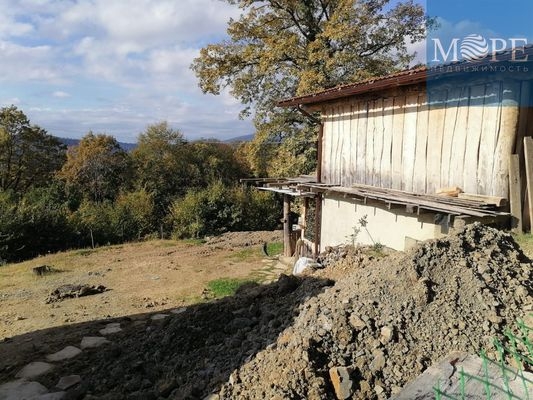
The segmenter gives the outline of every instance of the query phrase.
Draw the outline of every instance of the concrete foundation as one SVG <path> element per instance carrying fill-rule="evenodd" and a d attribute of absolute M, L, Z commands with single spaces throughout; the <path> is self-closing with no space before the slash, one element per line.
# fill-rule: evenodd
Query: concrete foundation
<path fill-rule="evenodd" d="M 366 245 L 371 245 L 378 243 L 393 249 L 403 251 L 420 241 L 442 237 L 449 232 L 449 220 L 444 216 L 441 221 L 438 214 L 425 214 L 407 213 L 405 207 L 401 207 L 389 210 L 385 204 L 380 202 L 363 204 L 351 199 L 339 197 L 334 197 L 329 195 L 324 197 L 322 204 L 321 231 L 321 251 L 327 246 L 333 246 L 341 244 L 351 244 L 353 238 L 357 244 Z M 366 216 L 366 229 L 360 225 L 359 221 Z M 354 228 L 359 229 L 359 232 L 354 232 Z"/>

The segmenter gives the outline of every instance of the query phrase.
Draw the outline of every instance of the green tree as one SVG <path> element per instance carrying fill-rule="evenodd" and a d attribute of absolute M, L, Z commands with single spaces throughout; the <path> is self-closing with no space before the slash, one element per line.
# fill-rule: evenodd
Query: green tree
<path fill-rule="evenodd" d="M 251 155 L 268 156 L 271 161 L 282 155 L 288 156 L 288 163 L 294 164 L 290 168 L 278 166 L 283 171 L 297 169 L 301 172 L 310 172 L 315 154 L 310 148 L 316 140 L 314 127 L 309 121 L 292 111 L 275 109 L 275 101 L 295 95 L 302 95 L 333 86 L 391 72 L 408 66 L 414 55 L 407 51 L 407 43 L 421 40 L 425 33 L 425 16 L 423 7 L 410 0 L 402 1 L 379 0 L 224 0 L 239 7 L 242 11 L 241 17 L 228 23 L 229 40 L 205 46 L 192 65 L 204 93 L 219 94 L 225 87 L 246 106 L 242 114 L 248 116 L 255 107 L 256 138 L 250 151 Z M 254 163 L 258 173 L 268 172 L 273 166 L 258 160 Z"/>
<path fill-rule="evenodd" d="M 57 139 L 38 126 L 32 125 L 24 113 L 14 106 L 0 108 L 0 190 L 4 191 L 9 189 L 19 194 L 24 193 L 32 187 L 46 186 L 56 171 L 60 169 L 65 160 L 65 146 Z"/>
<path fill-rule="evenodd" d="M 103 134 L 94 134 L 90 131 L 80 142 L 78 146 L 69 148 L 66 161 L 59 173 L 59 177 L 64 180 L 68 189 L 72 192 L 80 192 L 86 199 L 99 202 L 106 200 L 114 200 L 120 191 L 129 187 L 131 183 L 132 176 L 131 160 L 129 154 L 122 149 L 114 137 Z"/>
<path fill-rule="evenodd" d="M 188 187 L 193 186 L 197 175 L 191 168 L 190 159 L 185 148 L 186 142 L 181 132 L 168 126 L 167 122 L 163 122 L 146 127 L 146 131 L 139 135 L 137 148 L 132 152 L 132 158 L 135 166 L 137 186 L 152 194 L 155 202 L 155 212 L 159 220 L 163 218 L 171 201 L 175 196 L 184 195 Z"/>
<path fill-rule="evenodd" d="M 197 176 L 197 187 L 206 187 L 210 184 L 220 181 L 227 185 L 233 184 L 241 178 L 249 177 L 250 173 L 248 166 L 241 160 L 237 157 L 236 147 L 225 143 L 214 141 L 198 141 L 190 143 L 187 147 L 192 159 Z"/>
<path fill-rule="evenodd" d="M 121 241 L 134 240 L 139 240 L 145 235 L 154 232 L 154 203 L 153 194 L 143 189 L 133 192 L 121 193 L 116 200 L 114 204 L 114 214 L 113 223 L 117 235 Z"/>

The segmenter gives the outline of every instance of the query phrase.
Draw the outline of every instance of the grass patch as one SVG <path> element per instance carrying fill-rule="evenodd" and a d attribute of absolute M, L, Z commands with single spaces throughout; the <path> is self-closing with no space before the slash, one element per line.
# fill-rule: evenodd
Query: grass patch
<path fill-rule="evenodd" d="M 231 259 L 237 261 L 249 261 L 265 257 L 262 245 L 255 245 L 257 246 L 249 247 L 245 248 L 238 251 L 233 252 L 230 256 Z M 271 243 L 267 243 L 267 252 L 270 257 L 274 257 L 279 255 L 283 253 L 283 242 L 273 242 Z"/>
<path fill-rule="evenodd" d="M 267 243 L 267 252 L 269 256 L 277 256 L 283 253 L 283 246 L 284 248 L 283 242 L 274 242 L 272 243 Z"/>
<path fill-rule="evenodd" d="M 513 234 L 515 241 L 519 244 L 523 251 L 526 256 L 531 259 L 533 258 L 533 235 L 529 233 L 525 233 L 521 234 Z"/>
<path fill-rule="evenodd" d="M 231 259 L 238 261 L 247 261 L 261 257 L 262 252 L 261 248 L 255 247 L 248 247 L 250 248 L 245 248 L 241 250 L 233 252 L 230 256 Z"/>
<path fill-rule="evenodd" d="M 234 295 L 238 288 L 246 284 L 253 283 L 257 282 L 254 280 L 248 279 L 226 278 L 221 278 L 208 282 L 207 288 L 211 296 L 215 298 L 220 298 L 228 296 Z"/>

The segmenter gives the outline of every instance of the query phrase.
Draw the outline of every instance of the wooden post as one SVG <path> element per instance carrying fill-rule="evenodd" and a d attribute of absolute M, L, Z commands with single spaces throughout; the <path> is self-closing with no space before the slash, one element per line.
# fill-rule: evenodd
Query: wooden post
<path fill-rule="evenodd" d="M 290 200 L 289 195 L 284 194 L 284 198 L 283 209 L 283 217 L 284 239 L 284 255 L 288 257 L 292 257 L 291 250 L 291 237 L 290 214 Z"/>
<path fill-rule="evenodd" d="M 317 175 L 316 179 L 317 183 L 321 183 L 322 181 L 322 174 L 323 142 L 324 124 L 322 121 L 319 125 L 319 129 L 317 141 Z"/>
<path fill-rule="evenodd" d="M 309 211 L 309 197 L 304 197 L 304 200 L 302 212 L 301 239 L 305 239 L 306 232 L 307 230 L 307 214 Z"/>
<path fill-rule="evenodd" d="M 528 202 L 530 222 L 533 219 L 533 138 L 529 137 L 525 137 L 524 139 L 525 161 L 527 186 Z M 533 231 L 533 224 L 530 223 L 530 227 L 531 227 Z"/>
<path fill-rule="evenodd" d="M 315 208 L 315 224 L 314 231 L 315 229 L 314 236 L 314 258 L 318 257 L 320 250 L 321 234 L 320 230 L 321 226 L 321 216 L 322 200 L 322 196 L 318 193 L 315 198 L 316 199 Z"/>
<path fill-rule="evenodd" d="M 509 173 L 509 180 L 510 188 L 509 186 L 510 198 L 510 209 L 512 217 L 511 227 L 514 232 L 518 233 L 522 233 L 523 229 L 522 216 L 521 185 L 521 181 L 519 163 L 519 154 L 512 154 L 510 158 Z"/>

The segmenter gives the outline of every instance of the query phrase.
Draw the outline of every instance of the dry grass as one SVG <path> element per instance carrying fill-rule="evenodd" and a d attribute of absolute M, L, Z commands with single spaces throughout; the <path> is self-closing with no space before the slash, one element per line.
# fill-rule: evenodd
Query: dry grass
<path fill-rule="evenodd" d="M 258 271 L 265 268 L 260 246 L 251 248 L 244 252 L 210 248 L 200 242 L 159 240 L 153 241 L 66 252 L 44 256 L 26 262 L 0 267 L 0 338 L 64 324 L 122 316 L 177 307 L 199 301 L 202 293 L 209 283 L 218 279 L 231 279 L 242 280 L 255 279 Z M 110 289 L 104 294 L 69 300 L 54 304 L 45 304 L 45 299 L 52 290 L 63 284 L 76 284 L 103 285 Z M 40 265 L 48 265 L 59 271 L 42 277 L 32 274 L 32 268 Z"/>

